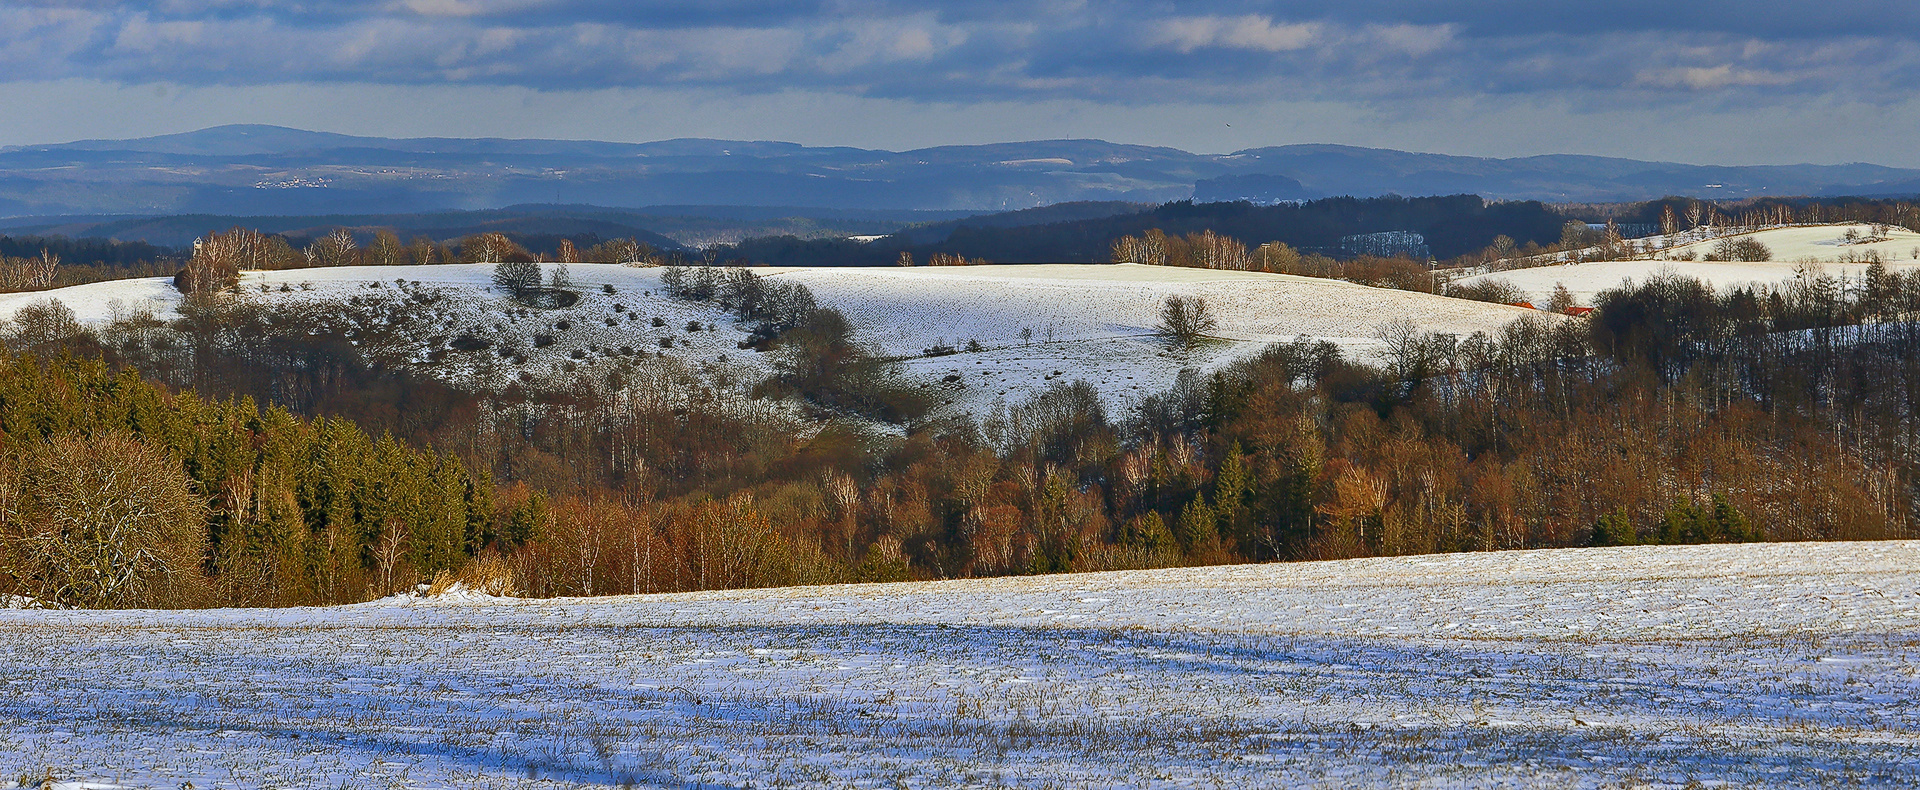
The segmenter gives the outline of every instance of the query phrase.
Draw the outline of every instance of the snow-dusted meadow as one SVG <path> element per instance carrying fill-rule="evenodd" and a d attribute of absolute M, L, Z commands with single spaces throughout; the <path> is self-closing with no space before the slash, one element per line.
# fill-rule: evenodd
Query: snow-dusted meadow
<path fill-rule="evenodd" d="M 1913 786 L 1920 770 L 1920 542 L 1553 550 L 942 582 L 564 600 L 400 599 L 325 609 L 152 612 L 0 611 L 0 771 L 140 787 L 593 787 L 1098 787 L 1399 786 L 1450 787 Z"/>
<path fill-rule="evenodd" d="M 1920 233 L 1897 227 L 1886 229 L 1883 241 L 1865 241 L 1874 228 L 1858 223 L 1778 227 L 1734 235 L 1692 241 L 1683 236 L 1650 240 L 1662 250 L 1655 254 L 1658 259 L 1567 263 L 1482 274 L 1453 281 L 1463 285 L 1489 280 L 1502 280 L 1531 295 L 1536 304 L 1543 304 L 1558 285 L 1564 285 L 1581 304 L 1590 305 L 1599 292 L 1620 286 L 1623 281 L 1641 282 L 1663 273 L 1698 279 L 1722 290 L 1749 286 L 1777 287 L 1807 272 L 1859 279 L 1868 267 L 1864 257 L 1870 252 L 1877 253 L 1890 271 L 1920 268 Z M 1770 262 L 1723 262 L 1702 260 L 1722 238 L 1753 237 L 1772 250 Z M 1848 240 L 1844 235 L 1851 229 L 1861 240 Z"/>
<path fill-rule="evenodd" d="M 1377 346 L 1378 327 L 1401 317 L 1434 332 L 1495 331 L 1529 310 L 1305 277 L 1130 265 L 1013 265 L 968 267 L 756 269 L 762 275 L 805 283 L 820 303 L 846 312 L 862 340 L 899 359 L 956 409 L 980 415 L 998 401 L 1018 402 L 1054 381 L 1089 380 L 1117 410 L 1139 397 L 1166 389 L 1184 366 L 1208 371 L 1301 335 L 1329 340 L 1364 356 Z M 244 273 L 239 290 L 248 298 L 272 303 L 341 304 L 350 299 L 405 299 L 407 292 L 443 292 L 446 298 L 405 308 L 425 319 L 415 360 L 423 369 L 449 378 L 478 377 L 496 382 L 521 375 L 554 376 L 570 365 L 592 371 L 639 355 L 664 353 L 697 364 L 731 369 L 736 379 L 756 379 L 770 369 L 759 353 L 737 348 L 747 330 L 715 307 L 666 298 L 658 270 L 589 263 L 569 266 L 582 299 L 565 310 L 522 307 L 491 286 L 491 265 L 307 268 Z M 162 318 L 172 315 L 181 297 L 163 278 L 107 282 L 37 293 L 0 295 L 0 318 L 12 317 L 22 306 L 57 298 L 83 321 L 99 323 L 144 307 Z M 1164 298 L 1173 295 L 1205 297 L 1219 318 L 1216 340 L 1189 351 L 1175 351 L 1153 333 Z M 449 352 L 449 341 L 462 335 L 493 343 L 486 351 Z M 963 349 L 978 340 L 981 351 L 928 358 L 923 351 L 943 344 Z M 520 351 L 527 362 L 503 361 L 497 352 L 504 345 Z M 553 344 L 536 348 L 536 335 L 552 336 Z"/>

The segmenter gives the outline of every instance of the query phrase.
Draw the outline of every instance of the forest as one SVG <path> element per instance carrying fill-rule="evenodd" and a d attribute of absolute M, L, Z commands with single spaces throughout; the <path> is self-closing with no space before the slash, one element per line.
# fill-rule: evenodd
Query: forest
<path fill-rule="evenodd" d="M 1403 321 L 1382 326 L 1387 365 L 1359 364 L 1325 342 L 1289 342 L 1215 375 L 1191 373 L 1129 414 L 1108 414 L 1088 382 L 1066 382 L 979 420 L 924 416 L 895 370 L 863 353 L 844 317 L 790 293 L 766 342 L 788 361 L 760 400 L 725 396 L 680 362 L 660 357 L 621 377 L 582 375 L 565 386 L 471 393 L 431 380 L 381 354 L 380 316 L 273 310 L 211 291 L 193 296 L 176 322 L 136 314 L 90 329 L 53 304 L 22 310 L 11 329 L 0 394 L 0 583 L 8 592 L 76 606 L 347 603 L 455 580 L 531 595 L 606 594 L 844 581 L 916 579 L 1623 543 L 1892 538 L 1915 535 L 1915 408 L 1920 379 L 1920 277 L 1874 268 L 1862 282 L 1817 277 L 1775 290 L 1717 293 L 1698 282 L 1668 276 L 1603 294 L 1587 321 L 1538 316 L 1493 335 L 1425 336 Z M 817 409 L 803 421 L 774 405 L 795 397 Z M 705 290 L 691 271 L 682 298 L 718 298 Z"/>
<path fill-rule="evenodd" d="M 1920 378 L 1920 274 L 1873 265 L 1857 280 L 1812 272 L 1776 287 L 1722 291 L 1668 275 L 1602 293 L 1584 320 L 1539 314 L 1491 335 L 1424 335 L 1403 319 L 1381 324 L 1385 364 L 1362 364 L 1330 344 L 1299 339 L 1212 374 L 1190 372 L 1128 413 L 1109 413 L 1089 383 L 1064 378 L 1036 397 L 975 419 L 934 415 L 914 382 L 860 344 L 857 327 L 807 293 L 733 267 L 671 266 L 663 280 L 672 296 L 726 307 L 778 361 L 776 375 L 745 398 L 664 354 L 614 372 L 473 392 L 425 375 L 392 340 L 412 301 L 355 300 L 325 307 L 268 307 L 229 288 L 239 269 L 315 262 L 274 237 L 238 231 L 210 236 L 180 272 L 186 300 L 175 320 L 130 308 L 103 325 L 85 325 L 56 301 L 27 306 L 6 327 L 0 369 L 0 593 L 74 606 L 298 605 L 354 602 L 455 581 L 531 595 L 611 594 L 824 582 L 898 580 L 1585 545 L 1916 537 Z M 1210 227 L 1181 236 L 1154 227 L 1102 241 L 1108 256 L 1160 256 L 1148 263 L 1260 269 L 1356 279 L 1392 261 L 1335 260 L 1272 242 L 1250 250 Z M 498 234 L 419 252 L 512 264 L 538 256 Z M 675 263 L 635 244 L 591 250 L 648 264 Z M 1206 341 L 1203 331 L 1169 332 L 1167 354 Z M 338 236 L 332 252 L 361 262 L 374 253 Z M 401 257 L 412 247 L 391 238 L 371 246 Z M 1898 216 L 1898 203 L 1848 207 Z"/>

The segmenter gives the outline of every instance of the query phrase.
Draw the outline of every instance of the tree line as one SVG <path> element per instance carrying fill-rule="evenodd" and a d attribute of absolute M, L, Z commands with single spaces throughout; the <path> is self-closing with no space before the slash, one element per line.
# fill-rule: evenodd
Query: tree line
<path fill-rule="evenodd" d="M 904 260 L 1021 263 L 1097 263 L 1111 260 L 1113 240 L 1157 229 L 1170 237 L 1206 233 L 1245 239 L 1272 239 L 1300 249 L 1336 254 L 1343 237 L 1394 230 L 1422 233 L 1436 256 L 1450 258 L 1479 251 L 1500 235 L 1521 243 L 1548 244 L 1558 239 L 1567 216 L 1540 202 L 1488 202 L 1474 195 L 1433 197 L 1330 198 L 1276 206 L 1258 206 L 1245 202 L 1213 203 L 1171 202 L 1143 212 L 1026 226 L 967 225 L 964 219 L 942 240 L 922 243 L 911 230 L 872 241 L 820 239 L 805 240 L 789 236 L 757 238 L 708 250 L 717 260 L 778 266 L 875 266 L 899 264 Z"/>

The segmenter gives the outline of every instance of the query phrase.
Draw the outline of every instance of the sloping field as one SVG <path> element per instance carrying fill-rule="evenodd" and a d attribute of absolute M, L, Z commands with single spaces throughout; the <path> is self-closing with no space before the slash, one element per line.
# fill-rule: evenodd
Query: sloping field
<path fill-rule="evenodd" d="M 1555 550 L 940 582 L 541 601 L 397 599 L 326 609 L 147 612 L 0 611 L 0 769 L 138 787 L 582 787 L 1098 787 L 1399 786 L 1448 787 L 1913 786 L 1920 766 L 1920 542 Z"/>
<path fill-rule="evenodd" d="M 1678 260 L 1690 254 L 1701 259 L 1713 250 L 1719 239 L 1691 242 L 1670 247 L 1662 254 L 1668 260 L 1613 261 L 1564 264 L 1483 274 L 1454 281 L 1461 284 L 1500 279 L 1531 295 L 1536 304 L 1544 303 L 1557 285 L 1564 285 L 1582 305 L 1590 304 L 1599 292 L 1620 286 L 1623 281 L 1643 282 L 1663 272 L 1698 279 L 1721 289 L 1754 286 L 1778 287 L 1808 270 L 1851 279 L 1861 277 L 1869 265 L 1863 261 L 1868 252 L 1878 253 L 1889 270 L 1920 268 L 1920 233 L 1893 227 L 1882 242 L 1848 241 L 1844 234 L 1851 229 L 1864 238 L 1873 228 L 1858 223 L 1774 228 L 1725 238 L 1754 237 L 1773 252 L 1769 262 L 1719 262 Z"/>
<path fill-rule="evenodd" d="M 1328 339 L 1363 354 L 1374 347 L 1377 327 L 1399 317 L 1432 332 L 1494 331 L 1528 310 L 1293 276 L 1129 265 L 1030 265 L 972 267 L 761 269 L 756 272 L 808 284 L 821 304 L 843 310 L 855 324 L 861 339 L 904 361 L 931 384 L 954 374 L 958 380 L 938 384 L 955 408 L 978 413 L 1000 399 L 1017 401 L 1052 382 L 1083 378 L 1096 383 L 1116 407 L 1170 385 L 1182 367 L 1215 368 L 1275 342 L 1306 336 Z M 582 295 L 579 303 L 564 309 L 528 309 L 490 287 L 490 265 L 351 267 L 246 273 L 240 289 L 249 298 L 282 303 L 344 303 L 350 299 L 405 299 L 408 293 L 444 292 L 444 298 L 405 308 L 426 319 L 419 328 L 417 364 L 450 378 L 557 374 L 564 367 L 610 367 L 646 354 L 669 354 L 692 362 L 736 367 L 743 377 L 758 378 L 768 370 L 758 353 L 736 348 L 746 334 L 723 310 L 666 298 L 660 287 L 660 270 L 580 263 L 569 267 Z M 24 305 L 59 298 L 83 321 L 100 322 L 144 304 L 164 317 L 178 306 L 180 295 L 161 279 L 99 283 L 43 293 L 0 295 L 0 317 L 11 317 Z M 1174 351 L 1153 334 L 1162 302 L 1169 295 L 1204 296 L 1219 317 L 1218 340 L 1191 351 Z M 964 348 L 977 339 L 982 351 L 929 358 L 922 351 L 941 344 Z M 483 351 L 446 351 L 449 339 L 465 335 L 491 344 Z M 523 353 L 525 363 L 503 362 L 497 352 L 506 347 Z M 553 344 L 535 348 L 536 335 L 552 336 Z"/>

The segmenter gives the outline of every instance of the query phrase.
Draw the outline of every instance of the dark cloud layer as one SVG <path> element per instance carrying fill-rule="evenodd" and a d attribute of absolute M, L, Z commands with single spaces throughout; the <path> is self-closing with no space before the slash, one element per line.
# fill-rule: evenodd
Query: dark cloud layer
<path fill-rule="evenodd" d="M 1509 0 L 1214 3 L 1123 2 L 935 3 L 883 0 L 593 2 L 582 0 L 396 0 L 381 2 L 231 0 L 207 3 L 0 3 L 0 68 L 18 80 L 76 78 L 220 85 L 326 82 L 507 85 L 546 89 L 687 86 L 745 91 L 815 90 L 922 100 L 1025 100 L 1063 97 L 1118 102 L 1161 102 L 1171 95 L 1222 102 L 1255 98 L 1393 100 L 1407 97 L 1593 91 L 1636 102 L 1702 92 L 1846 92 L 1870 100 L 1909 85 L 1920 70 L 1920 4 L 1834 1 L 1816 9 L 1784 2 L 1513 2 Z"/>

